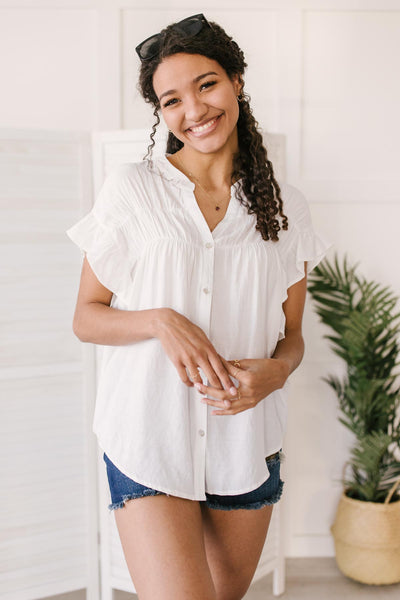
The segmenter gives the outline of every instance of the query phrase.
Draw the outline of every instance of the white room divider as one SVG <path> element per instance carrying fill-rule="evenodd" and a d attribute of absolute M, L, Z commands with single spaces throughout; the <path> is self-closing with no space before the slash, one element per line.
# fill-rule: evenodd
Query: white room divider
<path fill-rule="evenodd" d="M 7 600 L 31 600 L 65 592 L 86 588 L 88 600 L 99 599 L 98 574 L 96 479 L 93 437 L 90 433 L 92 406 L 94 395 L 92 349 L 81 345 L 72 332 L 72 319 L 81 261 L 64 232 L 92 203 L 90 134 L 86 133 L 47 132 L 31 130 L 0 130 L 1 280 L 0 309 L 1 344 L 0 389 L 1 400 L 0 467 L 1 495 L 0 528 L 0 598 Z"/>

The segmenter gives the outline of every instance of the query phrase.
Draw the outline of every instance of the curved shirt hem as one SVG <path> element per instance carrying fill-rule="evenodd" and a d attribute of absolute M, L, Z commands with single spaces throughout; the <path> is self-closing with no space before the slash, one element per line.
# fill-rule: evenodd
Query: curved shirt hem
<path fill-rule="evenodd" d="M 114 459 L 111 453 L 107 452 L 105 445 L 103 445 L 97 432 L 93 430 L 97 437 L 99 446 L 117 468 L 125 475 L 137 483 L 152 489 L 156 491 L 186 499 L 198 501 L 203 501 L 207 500 L 206 494 L 222 496 L 233 496 L 240 495 L 254 491 L 269 479 L 270 473 L 266 463 L 266 466 L 268 473 L 267 477 L 263 476 L 257 483 L 251 485 L 250 489 L 248 486 L 239 490 L 231 490 L 225 491 L 218 490 L 212 491 L 206 490 L 204 496 L 200 498 L 188 493 L 171 489 L 164 486 L 155 485 L 137 476 L 131 472 L 127 473 L 125 468 L 120 465 L 119 461 Z M 278 445 L 277 449 L 265 452 L 267 456 L 281 450 L 282 445 Z"/>

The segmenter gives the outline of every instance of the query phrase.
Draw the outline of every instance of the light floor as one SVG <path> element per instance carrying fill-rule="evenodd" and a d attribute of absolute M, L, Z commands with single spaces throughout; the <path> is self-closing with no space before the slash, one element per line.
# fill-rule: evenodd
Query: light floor
<path fill-rule="evenodd" d="M 272 593 L 272 576 L 268 575 L 252 585 L 244 600 L 271 600 L 278 598 L 286 600 L 400 600 L 400 583 L 388 586 L 369 586 L 358 583 L 347 578 L 340 573 L 333 558 L 298 558 L 286 560 L 286 592 L 279 597 L 274 597 Z M 85 592 L 77 592 L 72 594 L 60 595 L 48 600 L 85 600 Z M 120 592 L 114 592 L 114 600 L 137 600 L 137 595 Z"/>

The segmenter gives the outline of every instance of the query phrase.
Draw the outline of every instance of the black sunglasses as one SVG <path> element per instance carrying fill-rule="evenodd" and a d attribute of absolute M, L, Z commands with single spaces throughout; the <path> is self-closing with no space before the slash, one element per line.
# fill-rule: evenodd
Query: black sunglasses
<path fill-rule="evenodd" d="M 212 28 L 203 14 L 197 14 L 186 18 L 172 26 L 173 28 L 178 30 L 188 37 L 194 37 L 206 26 Z M 142 61 L 148 60 L 156 56 L 160 50 L 162 33 L 157 33 L 144 40 L 135 49 L 137 53 Z"/>

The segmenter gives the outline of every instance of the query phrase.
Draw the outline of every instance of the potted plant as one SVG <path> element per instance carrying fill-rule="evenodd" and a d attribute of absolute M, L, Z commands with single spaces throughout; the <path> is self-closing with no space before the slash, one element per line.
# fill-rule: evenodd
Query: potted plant
<path fill-rule="evenodd" d="M 398 299 L 389 288 L 368 280 L 356 272 L 357 267 L 349 265 L 346 256 L 341 265 L 336 255 L 331 263 L 326 259 L 319 264 L 310 275 L 308 287 L 321 321 L 331 329 L 326 336 L 332 349 L 345 363 L 345 375 L 341 378 L 330 374 L 324 379 L 333 389 L 338 397 L 340 412 L 340 422 L 354 434 L 354 444 L 343 474 L 343 491 L 332 528 L 338 567 L 344 574 L 360 582 L 371 584 L 392 584 L 400 581 L 400 498 L 398 486 L 400 482 L 400 388 L 396 382 L 396 370 L 400 353 L 400 315 L 395 312 Z M 346 466 L 351 473 L 346 477 Z"/>

